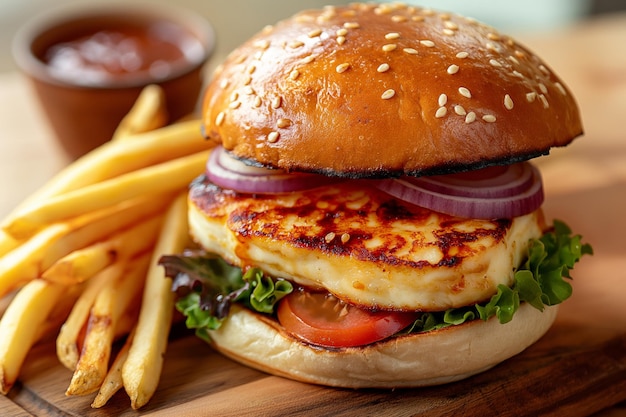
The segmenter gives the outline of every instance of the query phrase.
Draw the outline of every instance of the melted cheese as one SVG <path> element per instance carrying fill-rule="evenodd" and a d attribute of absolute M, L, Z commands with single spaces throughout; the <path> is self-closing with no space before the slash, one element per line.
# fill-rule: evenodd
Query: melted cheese
<path fill-rule="evenodd" d="M 351 303 L 372 308 L 435 311 L 472 304 L 491 298 L 499 284 L 511 285 L 515 268 L 524 260 L 529 239 L 542 236 L 543 217 L 540 211 L 510 220 L 488 220 L 462 219 L 431 211 L 396 199 L 360 181 L 348 181 L 340 184 L 276 196 L 250 196 L 221 189 L 209 183 L 195 183 L 190 193 L 189 220 L 193 238 L 207 250 L 218 254 L 237 266 L 258 266 L 272 276 L 286 278 L 299 284 L 315 288 L 325 288 L 339 298 Z"/>

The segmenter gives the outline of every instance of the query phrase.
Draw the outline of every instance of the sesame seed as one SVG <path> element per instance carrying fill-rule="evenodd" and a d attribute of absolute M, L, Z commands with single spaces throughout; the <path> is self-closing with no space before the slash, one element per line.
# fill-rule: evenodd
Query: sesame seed
<path fill-rule="evenodd" d="M 511 56 L 508 57 L 508 61 L 509 60 L 513 63 L 517 65 L 519 65 L 519 61 L 515 57 L 511 55 Z"/>
<path fill-rule="evenodd" d="M 385 63 L 378 65 L 377 71 L 381 73 L 388 71 L 390 68 L 389 64 Z"/>
<path fill-rule="evenodd" d="M 425 19 L 424 16 L 418 15 L 410 17 L 412 18 L 410 19 L 415 22 L 424 22 Z"/>
<path fill-rule="evenodd" d="M 567 95 L 567 91 L 566 90 L 560 82 L 555 82 L 554 84 L 560 92 L 561 94 L 566 95 Z"/>
<path fill-rule="evenodd" d="M 348 32 L 348 30 L 344 28 L 343 28 L 336 30 L 336 35 L 339 36 L 345 36 Z"/>
<path fill-rule="evenodd" d="M 396 32 L 390 32 L 385 35 L 385 39 L 389 40 L 398 39 L 400 36 L 400 34 Z"/>
<path fill-rule="evenodd" d="M 341 63 L 343 64 L 339 64 L 336 68 L 336 72 L 338 73 L 342 73 L 349 69 L 350 68 L 350 64 L 348 63 Z"/>
<path fill-rule="evenodd" d="M 527 101 L 530 103 L 534 102 L 537 96 L 538 95 L 534 92 L 529 92 L 531 93 L 527 93 L 526 96 Z"/>
<path fill-rule="evenodd" d="M 336 236 L 337 235 L 333 232 L 330 232 L 325 236 L 324 241 L 325 239 L 326 243 L 330 243 Z"/>
<path fill-rule="evenodd" d="M 440 19 L 446 21 L 448 21 L 450 19 L 450 15 L 446 13 L 443 13 L 439 15 Z"/>
<path fill-rule="evenodd" d="M 495 59 L 490 59 L 489 63 L 493 66 L 496 67 L 502 67 L 502 64 L 498 61 Z"/>
<path fill-rule="evenodd" d="M 391 17 L 391 20 L 396 23 L 399 23 L 407 21 L 409 19 L 405 16 L 401 15 L 395 15 Z"/>
<path fill-rule="evenodd" d="M 290 48 L 295 49 L 304 46 L 304 43 L 300 41 L 296 40 L 297 41 L 292 41 L 288 44 Z"/>
<path fill-rule="evenodd" d="M 444 117 L 447 113 L 447 108 L 442 106 L 443 107 L 439 107 L 436 112 L 435 115 L 436 118 L 440 118 Z"/>
<path fill-rule="evenodd" d="M 304 64 L 307 64 L 312 62 L 315 58 L 313 55 L 306 56 L 308 57 L 303 58 L 301 62 Z"/>
<path fill-rule="evenodd" d="M 273 131 L 269 133 L 267 137 L 268 142 L 273 143 L 277 142 L 280 136 L 278 132 Z"/>
<path fill-rule="evenodd" d="M 246 86 L 244 89 L 244 93 L 247 95 L 251 95 L 255 94 L 255 92 L 253 88 L 249 86 Z"/>
<path fill-rule="evenodd" d="M 467 98 L 471 98 L 471 92 L 465 87 L 460 87 L 458 90 L 459 93 L 463 96 Z"/>
<path fill-rule="evenodd" d="M 220 88 L 224 89 L 228 87 L 229 83 L 229 80 L 227 79 L 222 79 L 219 84 Z"/>
<path fill-rule="evenodd" d="M 253 103 L 253 106 L 257 108 L 261 106 L 262 104 L 262 99 L 258 96 L 256 96 Z"/>
<path fill-rule="evenodd" d="M 254 65 L 250 65 L 247 70 L 248 74 L 253 74 L 256 70 L 256 66 Z"/>
<path fill-rule="evenodd" d="M 223 112 L 219 112 L 217 116 L 216 115 L 215 123 L 217 126 L 221 126 L 223 124 L 225 117 L 225 113 Z"/>
<path fill-rule="evenodd" d="M 280 97 L 274 97 L 271 102 L 271 106 L 273 109 L 277 109 L 281 107 L 282 103 L 282 98 Z"/>
<path fill-rule="evenodd" d="M 542 64 L 540 64 L 539 67 L 539 69 L 543 72 L 548 75 L 550 74 L 549 70 Z"/>
<path fill-rule="evenodd" d="M 351 237 L 349 233 L 343 233 L 341 236 L 341 241 L 344 245 L 345 244 L 349 241 Z"/>
<path fill-rule="evenodd" d="M 241 106 L 241 102 L 239 101 L 234 101 L 229 104 L 229 108 L 234 109 L 236 109 L 240 107 Z"/>
<path fill-rule="evenodd" d="M 516 57 L 522 59 L 526 57 L 526 55 L 523 51 L 517 50 L 514 52 Z"/>
<path fill-rule="evenodd" d="M 416 49 L 412 48 L 404 48 L 403 51 L 408 54 L 413 55 L 417 55 L 418 53 L 418 51 Z"/>
<path fill-rule="evenodd" d="M 360 27 L 359 23 L 355 22 L 347 22 L 342 26 L 347 29 L 355 29 Z"/>
<path fill-rule="evenodd" d="M 459 105 L 455 105 L 454 108 L 455 113 L 458 115 L 463 116 L 467 114 L 467 113 L 463 106 Z"/>
<path fill-rule="evenodd" d="M 438 105 L 441 107 L 446 105 L 447 103 L 448 98 L 446 94 L 440 94 L 440 96 L 438 98 Z"/>
<path fill-rule="evenodd" d="M 488 33 L 487 36 L 488 39 L 495 41 L 499 41 L 501 39 L 499 35 L 494 33 Z"/>
<path fill-rule="evenodd" d="M 539 94 L 538 96 L 543 105 L 543 106 L 545 109 L 549 108 L 549 104 L 547 100 L 547 99 L 544 94 Z"/>
<path fill-rule="evenodd" d="M 453 36 L 455 33 L 456 32 L 452 30 L 447 28 L 445 28 L 441 31 L 444 32 L 442 33 L 448 36 Z"/>
<path fill-rule="evenodd" d="M 456 56 L 457 58 L 462 59 L 466 58 L 470 55 L 468 54 L 470 53 L 463 51 L 456 54 Z"/>
<path fill-rule="evenodd" d="M 504 98 L 504 104 L 506 108 L 506 109 L 511 110 L 513 109 L 514 105 L 513 101 L 510 96 L 509 94 L 506 94 Z"/>
<path fill-rule="evenodd" d="M 259 40 L 254 43 L 255 48 L 256 47 L 264 50 L 270 47 L 270 42 L 267 40 Z"/>
<path fill-rule="evenodd" d="M 456 74 L 459 70 L 459 66 L 454 64 L 452 65 L 450 65 L 447 69 L 447 73 L 453 75 L 451 74 Z"/>
<path fill-rule="evenodd" d="M 540 83 L 538 84 L 539 88 L 543 94 L 547 94 L 547 87 L 542 83 Z"/>
<path fill-rule="evenodd" d="M 300 74 L 299 70 L 295 69 L 294 70 L 293 69 L 289 75 L 289 79 L 294 80 L 296 80 L 299 76 Z"/>
<path fill-rule="evenodd" d="M 237 91 L 233 91 L 230 97 L 230 101 L 233 102 L 239 99 L 239 93 Z"/>
<path fill-rule="evenodd" d="M 382 48 L 383 51 L 388 52 L 395 50 L 397 48 L 397 44 L 384 44 Z"/>
<path fill-rule="evenodd" d="M 519 78 L 523 79 L 525 78 L 524 75 L 519 72 L 515 70 L 513 72 L 512 70 L 512 75 L 513 75 Z"/>
<path fill-rule="evenodd" d="M 346 39 L 344 36 L 338 36 L 336 40 L 339 45 L 343 45 L 345 43 Z"/>
<path fill-rule="evenodd" d="M 427 47 L 434 47 L 435 45 L 436 44 L 432 41 L 430 40 L 420 40 L 420 44 Z"/>
<path fill-rule="evenodd" d="M 474 122 L 476 120 L 476 116 L 475 112 L 470 112 L 466 115 L 465 119 L 465 123 L 469 124 L 470 123 Z"/>
<path fill-rule="evenodd" d="M 380 6 L 382 7 L 377 7 L 374 9 L 374 13 L 378 15 L 382 15 L 387 14 L 390 12 L 390 9 L 386 7 L 384 7 Z"/>
<path fill-rule="evenodd" d="M 322 31 L 321 29 L 315 29 L 313 30 L 312 30 L 306 35 L 310 38 L 319 37 L 317 36 L 321 35 Z"/>
<path fill-rule="evenodd" d="M 395 90 L 391 89 L 387 89 L 381 96 L 381 98 L 386 100 L 389 99 L 390 99 L 395 96 Z"/>
<path fill-rule="evenodd" d="M 492 123 L 496 121 L 496 117 L 494 115 L 488 114 L 489 115 L 484 115 L 482 118 L 485 122 Z"/>
<path fill-rule="evenodd" d="M 292 122 L 290 119 L 282 118 L 277 120 L 277 127 L 280 128 L 286 128 L 290 126 L 291 126 Z"/>
<path fill-rule="evenodd" d="M 458 25 L 457 24 L 449 20 L 444 22 L 444 26 L 448 29 L 452 30 L 456 30 L 458 29 Z"/>

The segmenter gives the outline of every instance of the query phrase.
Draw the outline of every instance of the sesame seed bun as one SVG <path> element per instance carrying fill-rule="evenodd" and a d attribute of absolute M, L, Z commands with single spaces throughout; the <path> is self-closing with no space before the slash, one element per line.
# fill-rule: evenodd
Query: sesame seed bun
<path fill-rule="evenodd" d="M 556 317 L 558 306 L 547 307 L 542 313 L 524 302 L 510 323 L 500 324 L 495 317 L 486 321 L 478 320 L 426 333 L 409 334 L 362 347 L 337 349 L 331 349 L 313 346 L 298 341 L 286 333 L 276 322 L 261 315 L 236 306 L 219 330 L 211 332 L 212 345 L 223 354 L 239 362 L 268 373 L 309 383 L 348 388 L 395 388 L 437 385 L 460 380 L 484 371 L 519 353 L 535 342 L 549 329 Z"/>
<path fill-rule="evenodd" d="M 237 156 L 265 166 L 354 177 L 411 174 L 445 173 L 524 160 L 548 153 L 551 147 L 566 145 L 583 132 L 576 102 L 567 87 L 543 61 L 513 39 L 488 26 L 460 16 L 400 5 L 353 4 L 345 7 L 328 7 L 322 10 L 306 11 L 263 30 L 234 51 L 217 70 L 206 92 L 203 108 L 204 131 L 207 137 L 222 144 Z"/>

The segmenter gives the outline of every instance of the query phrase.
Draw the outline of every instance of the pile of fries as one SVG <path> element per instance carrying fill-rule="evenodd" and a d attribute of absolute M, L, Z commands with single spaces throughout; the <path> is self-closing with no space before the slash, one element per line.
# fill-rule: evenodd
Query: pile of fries
<path fill-rule="evenodd" d="M 122 386 L 129 395 L 132 408 L 138 409 L 148 402 L 158 385 L 172 317 L 174 300 L 170 288 L 171 282 L 156 262 L 162 254 L 180 252 L 188 242 L 186 211 L 186 193 L 189 182 L 202 171 L 210 151 L 200 135 L 200 120 L 187 120 L 168 125 L 163 93 L 157 85 L 144 88 L 133 108 L 119 126 L 112 140 L 72 163 L 9 214 L 0 225 L 0 392 L 6 395 L 16 381 L 29 350 L 38 341 L 55 337 L 58 360 L 73 372 L 66 395 L 81 395 L 97 393 L 91 407 L 102 407 Z M 116 341 L 124 341 L 121 349 L 113 349 Z"/>

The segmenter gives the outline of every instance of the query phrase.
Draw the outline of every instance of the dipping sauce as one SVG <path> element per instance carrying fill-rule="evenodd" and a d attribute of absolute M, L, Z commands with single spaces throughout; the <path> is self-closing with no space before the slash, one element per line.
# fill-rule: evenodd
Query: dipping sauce
<path fill-rule="evenodd" d="M 78 81 L 83 84 L 99 84 L 126 78 L 134 78 L 139 73 L 147 74 L 156 81 L 169 77 L 175 70 L 186 62 L 194 62 L 202 59 L 206 53 L 202 44 L 194 37 L 177 26 L 167 22 L 158 22 L 146 27 L 122 26 L 92 31 L 53 45 L 45 51 L 44 60 L 58 77 Z"/>

